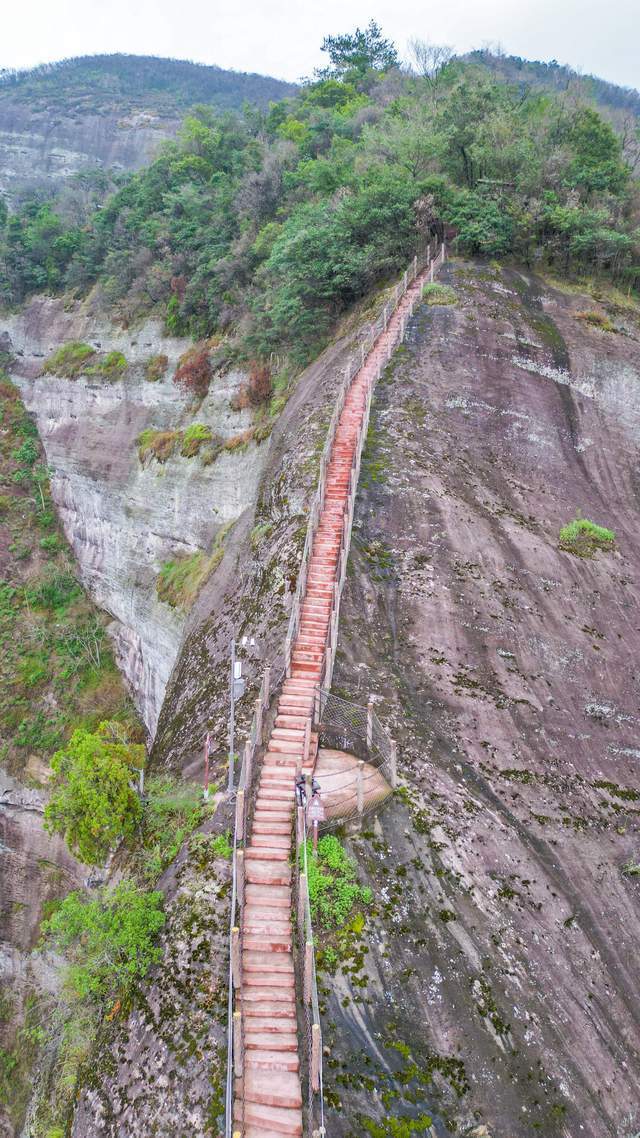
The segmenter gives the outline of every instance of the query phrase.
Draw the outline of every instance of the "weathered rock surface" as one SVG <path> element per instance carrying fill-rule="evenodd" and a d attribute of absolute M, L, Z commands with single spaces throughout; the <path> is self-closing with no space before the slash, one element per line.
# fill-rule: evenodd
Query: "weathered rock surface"
<path fill-rule="evenodd" d="M 6 340 L 18 363 L 12 374 L 28 409 L 34 413 L 52 473 L 52 492 L 68 539 L 76 555 L 83 583 L 96 603 L 114 616 L 113 633 L 117 656 L 150 733 L 154 733 L 164 693 L 180 644 L 186 614 L 157 600 L 156 579 L 163 562 L 209 548 L 216 533 L 254 503 L 269 443 L 222 452 L 213 464 L 205 467 L 197 456 L 189 460 L 177 454 L 163 464 L 154 459 L 141 465 L 136 440 L 145 428 L 174 429 L 201 422 L 224 440 L 248 428 L 251 411 L 232 412 L 229 402 L 244 378 L 238 371 L 214 379 L 209 395 L 197 407 L 171 379 L 178 359 L 188 342 L 162 337 L 159 324 L 151 320 L 135 331 L 122 332 L 94 315 L 89 304 L 66 312 L 61 300 L 35 299 L 20 315 L 5 319 Z M 104 351 L 122 350 L 130 367 L 124 379 L 116 381 L 86 376 L 73 380 L 40 374 L 43 360 L 61 344 L 78 339 Z M 144 362 L 160 352 L 168 357 L 169 365 L 165 378 L 153 384 L 144 378 Z"/>
<path fill-rule="evenodd" d="M 328 1133 L 362 1135 L 365 1119 L 433 1117 L 433 1133 L 568 1136 L 631 1138 L 640 1128 L 639 885 L 623 867 L 639 862 L 638 689 L 638 457 L 640 438 L 640 337 L 637 317 L 610 309 L 616 333 L 602 332 L 576 315 L 598 307 L 590 297 L 562 293 L 526 274 L 450 264 L 444 278 L 459 294 L 457 306 L 418 309 L 406 343 L 377 390 L 371 437 L 364 457 L 334 688 L 360 702 L 368 689 L 377 694 L 379 713 L 399 740 L 403 791 L 353 843 L 363 875 L 374 891 L 374 909 L 345 969 L 326 984 Z M 558 549 L 558 531 L 577 512 L 616 531 L 618 551 L 582 560 Z"/>

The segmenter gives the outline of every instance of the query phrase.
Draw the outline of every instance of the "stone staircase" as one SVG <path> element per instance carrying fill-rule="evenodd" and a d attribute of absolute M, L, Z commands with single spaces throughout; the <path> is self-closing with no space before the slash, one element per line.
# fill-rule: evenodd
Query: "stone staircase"
<path fill-rule="evenodd" d="M 424 282 L 424 274 L 413 282 L 349 388 L 336 432 L 327 471 L 325 496 L 312 548 L 297 634 L 292 649 L 290 669 L 277 704 L 276 716 L 261 766 L 249 843 L 245 851 L 245 886 L 242 927 L 240 1010 L 242 1015 L 244 1052 L 243 1073 L 235 1083 L 234 1135 L 243 1138 L 278 1138 L 303 1135 L 302 1097 L 292 937 L 292 823 L 296 773 L 313 771 L 318 741 L 311 733 L 316 690 L 321 682 L 349 491 L 350 472 L 362 432 L 368 394 L 381 362 L 387 361 Z"/>

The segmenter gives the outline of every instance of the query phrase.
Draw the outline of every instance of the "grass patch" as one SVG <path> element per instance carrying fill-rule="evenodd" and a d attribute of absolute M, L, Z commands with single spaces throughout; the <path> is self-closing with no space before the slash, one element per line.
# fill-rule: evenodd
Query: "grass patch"
<path fill-rule="evenodd" d="M 438 306 L 453 305 L 457 303 L 457 296 L 454 290 L 450 286 L 434 282 L 423 285 L 422 298 L 424 302 L 431 306 Z"/>
<path fill-rule="evenodd" d="M 149 358 L 146 362 L 144 368 L 144 373 L 145 379 L 149 382 L 158 382 L 166 373 L 168 367 L 169 361 L 168 357 L 164 354 L 158 354 Z"/>
<path fill-rule="evenodd" d="M 113 350 L 102 357 L 100 357 L 97 363 L 92 365 L 86 370 L 86 374 L 92 376 L 98 376 L 110 380 L 116 380 L 122 378 L 127 369 L 127 361 L 123 353 L 117 350 Z"/>
<path fill-rule="evenodd" d="M 336 837 L 332 835 L 326 835 L 319 839 L 317 857 L 313 852 L 311 839 L 307 844 L 309 898 L 313 920 L 317 927 L 332 932 L 342 929 L 357 909 L 371 904 L 373 897 L 370 888 L 360 886 L 356 878 L 356 866 Z"/>
<path fill-rule="evenodd" d="M 161 463 L 166 462 L 174 453 L 182 438 L 182 432 L 175 430 L 165 430 L 147 429 L 140 434 L 137 440 L 139 460 L 142 464 L 153 459 Z"/>
<path fill-rule="evenodd" d="M 156 584 L 156 591 L 159 599 L 173 608 L 187 609 L 192 605 L 205 581 L 221 562 L 224 551 L 224 541 L 232 523 L 229 523 L 216 534 L 211 552 L 206 555 L 202 550 L 186 557 L 167 562 L 161 567 Z"/>
<path fill-rule="evenodd" d="M 194 423 L 184 431 L 180 453 L 183 457 L 193 457 L 198 454 L 203 444 L 210 442 L 213 437 L 211 429 L 206 425 L 199 423 Z"/>
<path fill-rule="evenodd" d="M 593 557 L 598 550 L 609 552 L 615 548 L 615 533 L 609 529 L 592 522 L 586 518 L 578 517 L 560 529 L 559 537 L 559 548 L 576 556 L 587 558 Z"/>
<path fill-rule="evenodd" d="M 95 349 L 82 342 L 70 342 L 57 349 L 46 361 L 43 369 L 45 373 L 68 378 L 75 378 L 82 374 L 86 374 L 89 363 L 96 355 Z"/>
<path fill-rule="evenodd" d="M 211 808 L 203 802 L 202 788 L 197 784 L 181 782 L 168 775 L 158 775 L 147 779 L 146 792 L 149 799 L 144 811 L 141 833 L 137 841 L 136 856 L 142 878 L 149 885 L 153 885 L 175 858 L 186 839 L 201 825 Z M 193 835 L 201 838 L 206 835 Z"/>

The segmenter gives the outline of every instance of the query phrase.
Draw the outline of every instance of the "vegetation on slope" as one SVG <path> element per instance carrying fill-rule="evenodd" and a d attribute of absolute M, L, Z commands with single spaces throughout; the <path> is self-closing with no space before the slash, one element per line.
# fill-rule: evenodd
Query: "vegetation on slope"
<path fill-rule="evenodd" d="M 2 646 L 2 666 L 0 670 L 0 758 L 9 770 L 39 779 L 54 752 L 62 746 L 76 728 L 94 729 L 101 720 L 119 720 L 135 738 L 141 739 L 141 732 L 117 670 L 105 630 L 105 619 L 96 611 L 77 582 L 72 558 L 56 519 L 50 492 L 48 471 L 32 419 L 27 415 L 15 387 L 0 373 L 0 411 L 2 426 L 0 445 L 0 634 Z"/>
<path fill-rule="evenodd" d="M 234 350 L 246 359 L 266 359 L 270 353 L 287 351 L 297 363 L 308 360 L 326 340 L 341 312 L 405 264 L 422 236 L 447 225 L 461 251 L 492 257 L 514 256 L 532 266 L 543 264 L 562 273 L 604 273 L 630 289 L 640 280 L 639 195 L 618 134 L 591 103 L 494 75 L 482 62 L 418 50 L 419 74 L 400 70 L 395 51 L 373 23 L 364 33 L 325 40 L 330 65 L 298 92 L 263 111 L 218 114 L 205 107 L 188 116 L 180 134 L 146 170 L 133 176 L 97 211 L 70 222 L 53 203 L 30 202 L 1 226 L 0 249 L 5 303 L 17 304 L 35 289 L 72 289 L 81 294 L 98 281 L 105 297 L 127 321 L 152 310 L 165 316 L 167 331 L 199 337 L 235 333 Z"/>

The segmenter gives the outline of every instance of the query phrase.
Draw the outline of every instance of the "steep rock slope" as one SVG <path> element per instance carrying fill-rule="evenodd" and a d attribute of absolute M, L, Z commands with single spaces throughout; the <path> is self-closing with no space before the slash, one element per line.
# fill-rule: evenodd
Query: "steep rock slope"
<path fill-rule="evenodd" d="M 11 199 L 27 191 L 57 189 L 67 178 L 86 170 L 107 169 L 133 172 L 149 162 L 163 141 L 174 136 L 187 110 L 199 103 L 223 109 L 241 108 L 245 100 L 263 106 L 292 92 L 293 85 L 258 75 L 249 75 L 183 61 L 123 55 L 78 58 L 16 74 L 6 73 L 0 80 L 0 193 Z"/>
<path fill-rule="evenodd" d="M 66 311 L 62 301 L 35 299 L 22 314 L 5 319 L 7 346 L 17 360 L 12 373 L 28 409 L 34 413 L 52 472 L 52 493 L 85 584 L 95 602 L 114 617 L 112 630 L 117 656 L 148 729 L 153 735 L 167 682 L 180 645 L 186 612 L 160 601 L 155 587 L 162 564 L 209 549 L 216 534 L 255 500 L 258 479 L 269 444 L 248 443 L 233 451 L 225 450 L 207 467 L 199 456 L 185 458 L 177 451 L 164 463 L 153 458 L 140 462 L 137 440 L 144 429 L 173 430 L 196 422 L 208 427 L 223 443 L 249 428 L 251 411 L 233 411 L 229 403 L 245 378 L 238 371 L 214 379 L 208 396 L 198 405 L 171 379 L 178 359 L 189 343 L 162 336 L 159 323 L 151 321 L 134 331 L 122 332 L 93 314 L 89 304 Z M 62 343 L 83 341 L 103 352 L 122 351 L 129 367 L 122 379 L 84 376 L 72 379 L 42 373 L 43 360 Z M 145 364 L 160 353 L 168 358 L 166 373 L 157 383 L 145 379 Z"/>
<path fill-rule="evenodd" d="M 640 338 L 637 314 L 552 288 L 528 273 L 450 264 L 444 277 L 457 293 L 457 305 L 418 310 L 407 341 L 379 386 L 360 487 L 334 688 L 360 701 L 367 690 L 375 692 L 378 712 L 400 741 L 402 790 L 352 845 L 376 900 L 354 954 L 334 978 L 325 975 L 328 1129 L 334 1135 L 387 1134 L 383 1118 L 415 1119 L 439 1135 L 630 1137 L 640 1127 L 640 1016 L 637 944 L 640 933 L 639 879 L 623 867 L 638 862 L 638 479 L 640 428 Z M 558 549 L 558 531 L 577 511 L 617 532 L 617 551 L 586 560 Z M 604 331 L 583 314 L 596 311 L 617 331 Z"/>

